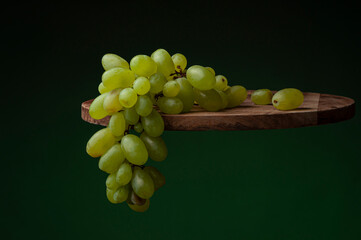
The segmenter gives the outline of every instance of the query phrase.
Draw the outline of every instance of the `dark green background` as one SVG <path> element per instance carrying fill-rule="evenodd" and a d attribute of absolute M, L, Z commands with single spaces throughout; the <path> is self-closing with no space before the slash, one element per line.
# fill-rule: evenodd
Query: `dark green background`
<path fill-rule="evenodd" d="M 163 136 L 169 148 L 169 158 L 161 163 L 148 162 L 163 171 L 167 184 L 153 196 L 149 211 L 143 214 L 132 212 L 125 204 L 111 205 L 105 197 L 105 174 L 98 169 L 96 160 L 86 155 L 85 146 L 88 139 L 100 127 L 83 122 L 80 117 L 80 103 L 95 97 L 103 70 L 100 63 L 102 55 L 109 52 L 118 54 L 129 61 L 136 54 L 150 54 L 158 48 L 165 48 L 172 54 L 180 51 L 187 57 L 190 65 L 197 64 L 214 67 L 217 73 L 226 75 L 231 84 L 241 84 L 249 89 L 268 88 L 275 90 L 287 87 L 295 87 L 305 91 L 328 93 L 350 97 L 360 102 L 360 29 L 359 6 L 342 4 L 326 1 L 312 5 L 272 1 L 272 4 L 243 2 L 239 6 L 207 2 L 201 5 L 178 2 L 174 5 L 167 3 L 120 2 L 116 4 L 82 5 L 40 5 L 20 4 L 3 6 L 1 11 L 2 46 L 1 165 L 1 232 L 9 239 L 361 239 L 361 211 L 360 114 L 348 121 L 330 125 L 293 129 L 260 131 L 204 132 L 165 132 Z"/>

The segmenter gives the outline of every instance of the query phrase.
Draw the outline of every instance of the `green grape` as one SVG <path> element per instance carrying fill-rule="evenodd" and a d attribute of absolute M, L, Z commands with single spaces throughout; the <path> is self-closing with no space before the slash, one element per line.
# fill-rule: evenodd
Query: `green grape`
<path fill-rule="evenodd" d="M 134 130 L 139 133 L 142 133 L 143 131 L 143 127 L 141 123 L 139 122 L 134 125 Z"/>
<path fill-rule="evenodd" d="M 222 105 L 221 109 L 225 109 L 227 107 L 228 103 L 228 99 L 226 94 L 222 91 L 216 90 L 221 97 L 222 99 Z"/>
<path fill-rule="evenodd" d="M 118 203 L 114 200 L 114 193 L 115 193 L 117 189 L 108 189 L 107 187 L 106 192 L 107 199 L 110 201 L 108 202 L 110 202 L 114 204 Z"/>
<path fill-rule="evenodd" d="M 108 70 L 113 68 L 118 67 L 129 69 L 129 65 L 128 62 L 121 57 L 115 54 L 108 53 L 103 56 L 101 61 L 103 66 L 104 70 Z"/>
<path fill-rule="evenodd" d="M 175 68 L 175 70 L 180 71 L 184 71 L 184 69 L 185 69 L 187 65 L 187 61 L 186 57 L 182 54 L 181 53 L 177 53 L 173 55 L 172 58 Z"/>
<path fill-rule="evenodd" d="M 108 128 L 103 128 L 95 133 L 89 140 L 87 144 L 86 149 L 87 153 L 92 157 L 99 157 L 101 156 L 109 150 L 115 143 L 115 139 L 111 132 L 112 131 Z"/>
<path fill-rule="evenodd" d="M 193 106 L 194 104 L 194 97 L 193 88 L 186 78 L 178 78 L 176 80 L 180 86 L 180 91 L 177 96 L 182 102 L 183 104 L 183 108 L 182 112 L 189 112 Z"/>
<path fill-rule="evenodd" d="M 133 205 L 128 203 L 129 209 L 130 207 L 133 211 L 138 212 L 144 212 L 148 210 L 150 205 L 150 200 L 148 199 L 147 198 L 145 204 L 140 206 L 138 205 Z"/>
<path fill-rule="evenodd" d="M 168 114 L 178 114 L 182 112 L 183 108 L 183 104 L 181 100 L 179 98 L 175 97 L 162 97 L 158 99 L 157 104 L 158 105 L 161 112 Z"/>
<path fill-rule="evenodd" d="M 106 186 L 108 189 L 115 190 L 119 188 L 120 186 L 116 181 L 116 173 L 118 172 L 114 172 L 114 173 L 109 174 L 106 180 Z"/>
<path fill-rule="evenodd" d="M 161 161 L 165 160 L 168 154 L 168 151 L 165 143 L 161 136 L 157 137 L 152 137 L 143 132 L 140 136 L 140 138 L 144 143 L 146 147 L 150 158 L 155 161 Z"/>
<path fill-rule="evenodd" d="M 122 90 L 119 95 L 119 100 L 122 106 L 124 106 L 125 108 L 129 108 L 133 107 L 136 104 L 137 100 L 137 93 L 131 88 L 126 88 Z"/>
<path fill-rule="evenodd" d="M 152 93 L 149 92 L 147 95 L 151 100 L 154 105 L 156 105 L 157 99 L 155 97 L 156 94 Z"/>
<path fill-rule="evenodd" d="M 107 88 L 103 85 L 102 81 L 98 86 L 98 90 L 100 94 L 102 94 L 110 91 L 112 90 Z"/>
<path fill-rule="evenodd" d="M 99 166 L 99 169 L 110 174 L 114 172 L 116 172 L 123 162 L 125 158 L 124 154 L 121 148 L 120 144 L 114 144 L 105 154 L 101 156 L 98 166 Z"/>
<path fill-rule="evenodd" d="M 148 153 L 146 148 L 144 144 L 140 139 L 138 136 L 131 134 L 127 134 L 122 138 L 121 145 L 123 151 L 125 155 L 125 158 L 131 163 L 137 165 L 141 165 L 145 164 L 148 158 Z"/>
<path fill-rule="evenodd" d="M 150 93 L 154 93 L 155 94 L 160 93 L 163 89 L 164 84 L 168 81 L 167 80 L 165 76 L 161 73 L 155 73 L 149 78 L 150 84 Z"/>
<path fill-rule="evenodd" d="M 304 99 L 304 97 L 303 93 L 299 90 L 294 88 L 287 88 L 281 90 L 274 94 L 272 101 L 274 107 L 279 110 L 290 110 L 298 108 L 303 103 Z"/>
<path fill-rule="evenodd" d="M 195 93 L 198 104 L 204 109 L 208 111 L 218 111 L 222 109 L 223 103 L 222 97 L 220 95 L 215 89 L 208 90 L 204 91 L 200 91 L 200 90 L 194 88 L 194 93 Z"/>
<path fill-rule="evenodd" d="M 200 90 L 209 90 L 215 87 L 216 81 L 215 77 L 210 71 L 203 67 L 198 65 L 194 65 L 188 69 L 186 74 L 187 78 L 187 79 L 192 86 Z"/>
<path fill-rule="evenodd" d="M 271 103 L 272 102 L 272 98 L 273 94 L 269 89 L 259 89 L 255 91 L 254 91 L 251 96 L 251 100 L 254 104 L 261 105 L 266 105 Z"/>
<path fill-rule="evenodd" d="M 215 76 L 215 70 L 213 68 L 209 67 L 204 67 L 209 71 Z"/>
<path fill-rule="evenodd" d="M 162 116 L 154 109 L 153 109 L 151 114 L 145 117 L 141 117 L 141 122 L 144 130 L 149 136 L 156 137 L 160 136 L 163 133 L 164 129 L 164 122 Z"/>
<path fill-rule="evenodd" d="M 135 166 L 133 170 L 133 176 L 131 181 L 131 185 L 133 190 L 139 197 L 144 199 L 148 199 L 153 195 L 154 191 L 154 183 L 151 177 L 148 173 L 137 166 Z"/>
<path fill-rule="evenodd" d="M 150 89 L 151 85 L 150 86 L 150 81 L 145 77 L 139 77 L 134 81 L 133 86 L 133 88 L 135 92 L 139 95 L 144 95 L 148 93 Z"/>
<path fill-rule="evenodd" d="M 129 189 L 125 186 L 121 187 L 120 187 L 114 192 L 113 197 L 114 202 L 119 203 L 121 203 L 127 200 L 129 192 Z"/>
<path fill-rule="evenodd" d="M 163 174 L 156 168 L 151 166 L 146 166 L 144 169 L 144 171 L 148 173 L 151 177 L 154 183 L 154 186 L 155 190 L 159 189 L 161 187 L 165 184 L 165 178 Z"/>
<path fill-rule="evenodd" d="M 108 127 L 111 131 L 113 135 L 117 137 L 125 135 L 124 134 L 124 132 L 126 128 L 126 124 L 125 119 L 123 112 L 117 112 L 112 115 L 109 121 Z"/>
<path fill-rule="evenodd" d="M 217 75 L 216 78 L 216 82 L 215 89 L 220 91 L 224 91 L 225 89 L 228 85 L 228 83 L 227 78 L 222 75 Z"/>
<path fill-rule="evenodd" d="M 116 89 L 115 89 L 109 92 L 108 94 L 105 98 L 103 104 L 103 108 L 109 113 L 107 114 L 112 114 L 117 112 L 121 110 L 124 107 L 120 104 L 119 99 L 119 94 L 122 89 L 120 88 Z"/>
<path fill-rule="evenodd" d="M 135 105 L 135 109 L 138 115 L 143 116 L 147 116 L 152 112 L 153 108 L 153 103 L 149 97 L 145 95 L 141 96 L 139 96 L 138 99 L 137 103 Z"/>
<path fill-rule="evenodd" d="M 133 108 L 127 108 L 123 111 L 125 119 L 128 124 L 132 125 L 136 124 L 139 120 L 139 116 L 135 109 L 135 107 L 131 107 Z"/>
<path fill-rule="evenodd" d="M 231 87 L 225 91 L 226 94 L 228 99 L 228 103 L 227 108 L 230 108 L 235 107 L 241 104 L 247 97 L 247 90 L 242 86 L 236 85 Z"/>
<path fill-rule="evenodd" d="M 103 85 L 107 88 L 112 90 L 116 88 L 124 88 L 131 87 L 135 79 L 135 75 L 134 72 L 128 69 L 116 67 L 108 70 L 103 73 L 102 78 Z"/>
<path fill-rule="evenodd" d="M 151 58 L 157 63 L 158 69 L 157 71 L 160 72 L 168 79 L 168 78 L 171 74 L 175 72 L 175 69 L 174 64 L 172 58 L 166 50 L 162 49 L 158 49 L 152 53 Z"/>
<path fill-rule="evenodd" d="M 130 62 L 130 67 L 133 72 L 139 76 L 141 76 L 148 77 L 157 72 L 157 65 L 153 60 L 152 58 L 146 55 L 138 55 L 134 57 L 133 57 L 131 61 Z"/>
<path fill-rule="evenodd" d="M 101 119 L 107 116 L 108 114 L 108 113 L 104 108 L 103 106 L 104 102 L 105 99 L 108 94 L 109 93 L 104 93 L 95 98 L 93 102 L 91 104 L 89 108 L 89 115 L 94 119 Z"/>
<path fill-rule="evenodd" d="M 117 172 L 116 173 L 116 181 L 119 186 L 123 186 L 127 184 L 131 181 L 132 175 L 132 169 L 131 165 L 127 162 L 123 162 L 125 163 L 121 164 Z"/>
<path fill-rule="evenodd" d="M 173 97 L 177 96 L 180 90 L 180 86 L 178 82 L 173 80 L 166 82 L 165 85 L 163 87 L 163 95 L 166 97 Z"/>

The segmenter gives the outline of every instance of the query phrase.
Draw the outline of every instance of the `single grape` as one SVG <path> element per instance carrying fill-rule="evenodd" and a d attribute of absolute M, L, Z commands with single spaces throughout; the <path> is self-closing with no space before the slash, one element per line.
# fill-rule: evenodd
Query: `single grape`
<path fill-rule="evenodd" d="M 221 97 L 222 99 L 222 105 L 221 109 L 225 109 L 227 107 L 228 103 L 228 99 L 226 94 L 222 91 L 216 90 Z"/>
<path fill-rule="evenodd" d="M 113 114 L 110 119 L 109 122 L 108 127 L 111 131 L 113 135 L 117 137 L 125 135 L 124 134 L 124 132 L 126 128 L 126 124 L 125 119 L 123 112 L 118 112 L 114 114 Z"/>
<path fill-rule="evenodd" d="M 178 82 L 173 80 L 166 82 L 165 85 L 163 87 L 163 95 L 166 97 L 173 97 L 177 96 L 180 90 L 180 86 Z"/>
<path fill-rule="evenodd" d="M 168 151 L 165 143 L 161 136 L 157 137 L 152 137 L 143 132 L 140 136 L 140 138 L 144 143 L 146 147 L 150 158 L 155 161 L 161 161 L 165 160 L 168 154 Z"/>
<path fill-rule="evenodd" d="M 144 199 L 148 199 L 153 195 L 154 191 L 154 183 L 151 177 L 148 173 L 137 166 L 135 166 L 133 170 L 133 176 L 131 181 L 131 185 L 134 192 L 140 197 Z"/>
<path fill-rule="evenodd" d="M 203 67 L 198 65 L 194 65 L 188 69 L 186 74 L 187 78 L 187 79 L 192 86 L 200 90 L 208 90 L 213 89 L 216 83 L 215 77 L 210 71 Z"/>
<path fill-rule="evenodd" d="M 167 81 L 166 77 L 161 73 L 155 73 L 149 78 L 150 84 L 150 93 L 154 93 L 155 94 L 160 93 L 163 89 L 163 87 Z"/>
<path fill-rule="evenodd" d="M 225 89 L 228 85 L 228 83 L 227 78 L 222 75 L 217 75 L 216 78 L 216 82 L 215 89 L 220 91 L 224 91 Z"/>
<path fill-rule="evenodd" d="M 128 188 L 125 186 L 121 187 L 120 187 L 114 192 L 113 197 L 114 202 L 119 203 L 121 203 L 127 200 L 129 192 Z"/>
<path fill-rule="evenodd" d="M 199 89 L 194 88 L 194 92 L 198 103 L 202 108 L 208 111 L 217 111 L 221 110 L 223 106 L 223 102 L 222 98 L 218 92 L 214 89 L 203 91 L 197 90 Z"/>
<path fill-rule="evenodd" d="M 110 91 L 112 90 L 107 88 L 103 85 L 102 81 L 98 86 L 98 90 L 100 94 L 102 94 Z"/>
<path fill-rule="evenodd" d="M 116 172 L 109 174 L 106 180 L 106 187 L 109 189 L 115 190 L 119 188 L 120 186 L 116 181 Z"/>
<path fill-rule="evenodd" d="M 138 55 L 134 57 L 133 57 L 131 61 L 130 62 L 130 67 L 133 72 L 139 76 L 141 76 L 148 77 L 157 72 L 157 65 L 153 60 L 152 58 L 146 55 Z"/>
<path fill-rule="evenodd" d="M 129 69 L 129 65 L 127 61 L 121 57 L 115 54 L 108 53 L 103 56 L 101 61 L 103 66 L 104 70 L 108 70 L 113 68 L 118 67 Z"/>
<path fill-rule="evenodd" d="M 175 70 L 179 72 L 180 71 L 184 71 L 184 69 L 185 69 L 187 65 L 187 61 L 186 57 L 182 54 L 181 53 L 177 53 L 173 55 L 172 58 L 175 68 Z"/>
<path fill-rule="evenodd" d="M 131 191 L 131 195 L 128 197 L 130 197 L 130 201 L 132 205 L 136 205 L 140 206 L 145 204 L 146 203 L 146 199 L 141 198 L 133 191 Z"/>
<path fill-rule="evenodd" d="M 131 88 L 126 88 L 122 90 L 121 91 L 119 95 L 119 100 L 122 106 L 123 106 L 126 108 L 130 108 L 134 106 L 136 104 L 137 100 L 137 93 Z"/>
<path fill-rule="evenodd" d="M 105 154 L 101 156 L 98 166 L 99 166 L 99 169 L 110 174 L 114 172 L 116 172 L 123 162 L 125 158 L 124 154 L 121 148 L 120 144 L 114 144 Z"/>
<path fill-rule="evenodd" d="M 228 99 L 228 103 L 227 108 L 230 108 L 235 107 L 241 104 L 247 97 L 247 91 L 243 86 L 235 85 L 226 90 L 225 93 L 226 94 Z"/>
<path fill-rule="evenodd" d="M 149 97 L 145 95 L 141 96 L 139 96 L 138 99 L 137 103 L 135 105 L 135 109 L 138 115 L 143 116 L 143 117 L 147 116 L 152 112 L 153 108 L 153 103 Z"/>
<path fill-rule="evenodd" d="M 180 90 L 178 94 L 177 93 L 177 98 L 178 98 L 182 101 L 183 105 L 183 109 L 182 111 L 183 113 L 188 112 L 190 111 L 194 104 L 194 97 L 193 88 L 186 78 L 178 78 L 176 80 L 180 86 Z"/>
<path fill-rule="evenodd" d="M 274 94 L 272 101 L 274 107 L 279 110 L 290 110 L 298 108 L 303 103 L 304 99 L 304 97 L 303 93 L 299 90 L 294 88 L 287 88 L 281 90 Z"/>
<path fill-rule="evenodd" d="M 151 166 L 146 166 L 144 169 L 144 171 L 148 173 L 151 177 L 154 183 L 154 186 L 155 190 L 159 189 L 161 187 L 165 184 L 165 178 L 163 174 L 156 168 Z"/>
<path fill-rule="evenodd" d="M 143 131 L 143 127 L 141 123 L 139 122 L 134 125 L 134 130 L 139 133 L 142 133 Z"/>
<path fill-rule="evenodd" d="M 134 82 L 133 84 L 133 88 L 135 92 L 139 95 L 144 95 L 148 93 L 150 89 L 150 81 L 145 77 L 138 77 Z"/>
<path fill-rule="evenodd" d="M 273 93 L 268 89 L 259 89 L 255 91 L 251 94 L 251 100 L 254 104 L 261 105 L 266 105 L 271 103 L 272 101 Z"/>
<path fill-rule="evenodd" d="M 125 119 L 128 124 L 132 125 L 136 124 L 139 120 L 139 116 L 135 109 L 135 107 L 130 107 L 132 108 L 127 108 L 123 111 Z"/>
<path fill-rule="evenodd" d="M 107 114 L 112 114 L 117 112 L 121 110 L 124 107 L 120 104 L 119 99 L 119 94 L 122 89 L 120 88 L 116 89 L 115 89 L 109 92 L 108 94 L 105 98 L 103 104 L 103 108 L 109 113 Z"/>
<path fill-rule="evenodd" d="M 135 75 L 134 72 L 128 69 L 116 67 L 108 70 L 103 73 L 102 78 L 102 82 L 105 87 L 112 90 L 116 88 L 124 88 L 131 87 L 135 79 Z"/>
<path fill-rule="evenodd" d="M 125 163 L 121 164 L 119 168 L 116 173 L 116 181 L 119 186 L 123 186 L 127 184 L 131 181 L 132 175 L 132 169 L 131 165 L 127 162 L 123 162 Z"/>
<path fill-rule="evenodd" d="M 95 133 L 89 140 L 87 144 L 86 149 L 87 153 L 92 157 L 99 157 L 101 156 L 109 150 L 115 143 L 115 139 L 111 132 L 112 131 L 108 128 L 103 128 Z"/>
<path fill-rule="evenodd" d="M 162 49 L 158 49 L 152 53 L 151 58 L 156 62 L 158 67 L 157 71 L 163 74 L 166 78 L 167 79 L 169 78 L 171 74 L 175 72 L 174 62 L 173 62 L 172 58 L 166 50 Z"/>
<path fill-rule="evenodd" d="M 107 116 L 108 114 L 108 112 L 103 108 L 104 101 L 106 97 L 109 93 L 104 93 L 95 98 L 93 102 L 91 104 L 89 108 L 89 115 L 94 119 L 101 119 Z"/>
<path fill-rule="evenodd" d="M 156 137 L 160 136 L 163 132 L 164 130 L 164 122 L 162 116 L 154 109 L 153 109 L 151 114 L 145 117 L 141 117 L 141 122 L 144 130 L 149 136 Z"/>
<path fill-rule="evenodd" d="M 148 199 L 147 198 L 145 204 L 140 206 L 138 205 L 133 205 L 128 203 L 129 209 L 130 207 L 133 211 L 138 212 L 144 212 L 148 210 L 150 205 L 150 200 Z"/>
<path fill-rule="evenodd" d="M 158 99 L 157 104 L 159 108 L 163 113 L 170 114 L 178 114 L 182 112 L 183 108 L 183 104 L 181 100 L 179 98 L 175 97 L 162 97 Z"/>
<path fill-rule="evenodd" d="M 215 70 L 213 68 L 209 67 L 204 67 L 209 71 L 215 76 Z"/>
<path fill-rule="evenodd" d="M 110 202 L 114 204 L 118 203 L 114 200 L 114 193 L 115 193 L 117 189 L 111 189 L 107 188 L 106 190 L 106 194 L 107 198 L 109 201 Z"/>
<path fill-rule="evenodd" d="M 148 159 L 148 153 L 146 148 L 144 144 L 140 139 L 138 136 L 131 134 L 126 134 L 122 139 L 121 143 L 121 147 L 125 155 L 125 158 L 131 163 L 137 165 L 141 165 L 145 164 Z"/>

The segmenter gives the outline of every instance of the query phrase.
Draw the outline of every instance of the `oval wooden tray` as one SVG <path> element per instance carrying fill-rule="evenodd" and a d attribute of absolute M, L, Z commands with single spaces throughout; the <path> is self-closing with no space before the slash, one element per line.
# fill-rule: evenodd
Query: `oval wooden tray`
<path fill-rule="evenodd" d="M 355 101 L 349 98 L 340 96 L 316 93 L 304 93 L 304 102 L 298 109 L 289 111 L 280 111 L 276 109 L 271 105 L 256 105 L 251 102 L 250 98 L 251 90 L 249 90 L 247 99 L 238 107 L 217 112 L 207 112 L 196 105 L 189 113 L 173 115 L 166 114 L 162 114 L 165 124 L 165 130 L 182 131 L 228 130 L 249 130 L 294 128 L 333 123 L 343 121 L 352 118 L 355 114 Z M 89 106 L 93 100 L 89 100 L 82 103 L 81 108 L 81 115 L 82 119 L 90 123 L 107 126 L 109 121 L 109 116 L 100 120 L 92 119 L 89 114 Z"/>

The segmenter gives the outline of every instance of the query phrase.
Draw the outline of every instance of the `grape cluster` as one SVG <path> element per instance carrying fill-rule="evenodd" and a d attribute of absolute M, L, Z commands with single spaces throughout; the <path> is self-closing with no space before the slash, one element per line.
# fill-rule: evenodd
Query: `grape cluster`
<path fill-rule="evenodd" d="M 189 112 L 195 103 L 207 111 L 217 111 L 238 106 L 247 98 L 247 90 L 241 85 L 229 86 L 227 78 L 222 75 L 216 75 L 213 68 L 196 65 L 187 68 L 187 59 L 183 54 L 177 53 L 172 56 L 164 49 L 158 49 L 149 56 L 145 55 L 134 56 L 129 63 L 121 57 L 115 54 L 105 54 L 102 59 L 102 65 L 105 70 L 98 88 L 100 95 L 94 99 L 89 109 L 90 116 L 95 119 L 101 119 L 110 115 L 109 125 L 95 133 L 87 143 L 86 151 L 90 156 L 95 158 L 99 157 L 99 168 L 109 174 L 106 180 L 106 196 L 111 203 L 119 203 L 126 202 L 131 209 L 138 212 L 144 212 L 149 208 L 150 200 L 156 190 L 165 185 L 165 177 L 159 170 L 151 166 L 145 166 L 149 158 L 155 161 L 164 161 L 168 154 L 167 147 L 161 136 L 164 130 L 164 124 L 163 119 L 159 112 L 167 114 L 176 114 Z M 272 100 L 281 110 L 290 106 L 284 103 L 284 95 L 273 95 L 268 89 L 262 89 L 252 95 L 252 100 L 257 104 L 269 104 Z M 292 96 L 292 90 L 285 93 Z"/>

